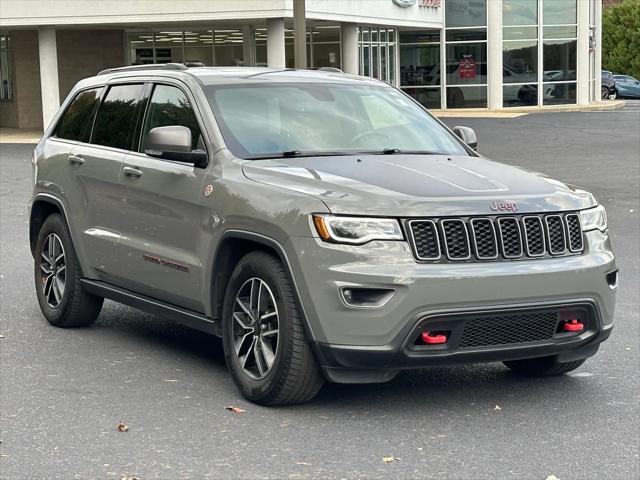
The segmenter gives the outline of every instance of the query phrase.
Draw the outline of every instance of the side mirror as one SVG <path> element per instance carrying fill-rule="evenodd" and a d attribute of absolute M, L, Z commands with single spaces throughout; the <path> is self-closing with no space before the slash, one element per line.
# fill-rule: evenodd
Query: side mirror
<path fill-rule="evenodd" d="M 157 127 L 150 130 L 147 136 L 144 147 L 144 153 L 152 157 L 189 163 L 193 163 L 195 167 L 204 168 L 207 164 L 207 155 L 205 151 L 201 150 L 191 150 L 192 140 L 191 130 L 184 126 L 169 126 Z"/>
<path fill-rule="evenodd" d="M 464 142 L 471 148 L 474 150 L 477 150 L 478 146 L 476 134 L 472 128 L 461 126 L 457 126 L 453 128 L 453 132 Z"/>

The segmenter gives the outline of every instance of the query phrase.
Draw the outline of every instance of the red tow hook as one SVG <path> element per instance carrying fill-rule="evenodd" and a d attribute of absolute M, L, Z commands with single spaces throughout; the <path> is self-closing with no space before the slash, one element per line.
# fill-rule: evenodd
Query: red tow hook
<path fill-rule="evenodd" d="M 571 332 L 579 332 L 584 330 L 584 324 L 578 320 L 577 319 L 573 319 L 566 322 L 563 327 L 564 331 Z"/>
<path fill-rule="evenodd" d="M 439 334 L 425 331 L 421 334 L 422 340 L 425 344 L 443 344 L 447 342 L 447 336 L 443 334 Z"/>

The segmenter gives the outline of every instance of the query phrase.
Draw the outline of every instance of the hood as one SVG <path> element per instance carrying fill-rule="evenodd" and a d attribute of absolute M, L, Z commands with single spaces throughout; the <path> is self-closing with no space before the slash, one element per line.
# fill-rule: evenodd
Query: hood
<path fill-rule="evenodd" d="M 585 191 L 527 170 L 491 161 L 481 157 L 428 155 L 396 155 L 337 156 L 259 160 L 248 161 L 243 166 L 244 173 L 249 179 L 311 195 L 323 201 L 332 213 L 346 214 L 407 217 L 413 216 L 478 215 L 505 213 L 526 213 L 585 209 L 596 204 L 592 195 Z"/>

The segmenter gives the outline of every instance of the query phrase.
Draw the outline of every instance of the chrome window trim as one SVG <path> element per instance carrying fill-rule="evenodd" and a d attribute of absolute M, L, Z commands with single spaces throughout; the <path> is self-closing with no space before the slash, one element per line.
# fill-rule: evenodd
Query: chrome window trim
<path fill-rule="evenodd" d="M 513 259 L 522 257 L 524 253 L 522 230 L 520 223 L 516 217 L 509 216 L 507 217 L 501 217 L 497 219 L 498 226 L 498 230 L 500 237 L 500 244 L 502 252 L 503 257 L 507 259 Z M 505 251 L 504 242 L 502 231 L 502 227 L 501 223 L 507 220 L 512 220 L 515 222 L 520 240 L 520 247 L 519 254 L 515 255 L 507 255 Z"/>
<path fill-rule="evenodd" d="M 471 230 L 476 258 L 480 260 L 493 260 L 499 258 L 499 248 L 497 234 L 495 227 L 494 222 L 491 218 L 485 217 L 481 217 L 479 218 L 472 218 L 470 221 L 471 226 Z M 496 252 L 494 256 L 481 256 L 478 251 L 477 244 L 476 235 L 474 227 L 474 222 L 481 220 L 488 221 L 492 229 L 493 233 L 495 252 Z"/>
<path fill-rule="evenodd" d="M 412 248 L 413 248 L 415 256 L 418 260 L 425 261 L 436 261 L 441 259 L 442 257 L 440 239 L 440 232 L 438 231 L 438 227 L 435 221 L 428 219 L 413 219 L 408 221 L 407 220 L 408 231 L 408 235 L 410 236 Z M 413 228 L 412 224 L 416 222 L 423 222 L 429 223 L 433 226 L 435 234 L 438 257 L 423 257 L 419 255 L 418 250 L 417 244 L 414 237 Z"/>
<path fill-rule="evenodd" d="M 471 245 L 470 238 L 467 226 L 465 221 L 457 218 L 455 219 L 444 219 L 440 221 L 445 249 L 446 255 L 448 260 L 453 261 L 460 261 L 467 260 L 471 258 Z M 458 222 L 462 224 L 465 232 L 467 243 L 467 257 L 451 257 L 447 240 L 447 236 L 445 232 L 445 224 L 451 222 Z"/>
<path fill-rule="evenodd" d="M 525 246 L 527 256 L 532 257 L 540 257 L 545 256 L 547 252 L 546 235 L 545 228 L 541 218 L 537 216 L 532 215 L 522 216 L 522 225 L 524 230 Z M 537 220 L 538 224 L 539 224 L 542 237 L 542 252 L 539 254 L 534 254 L 530 253 L 529 246 L 529 239 L 526 222 L 527 219 L 532 219 Z"/>

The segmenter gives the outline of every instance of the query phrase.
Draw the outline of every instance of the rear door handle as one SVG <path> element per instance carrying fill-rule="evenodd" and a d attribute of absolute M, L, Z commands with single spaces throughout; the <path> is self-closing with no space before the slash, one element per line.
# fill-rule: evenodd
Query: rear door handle
<path fill-rule="evenodd" d="M 140 170 L 132 167 L 123 167 L 123 173 L 128 177 L 133 178 L 137 178 L 141 177 L 144 173 Z"/>
<path fill-rule="evenodd" d="M 82 157 L 74 155 L 69 155 L 69 161 L 72 165 L 79 166 L 83 164 L 84 164 L 85 161 Z"/>

